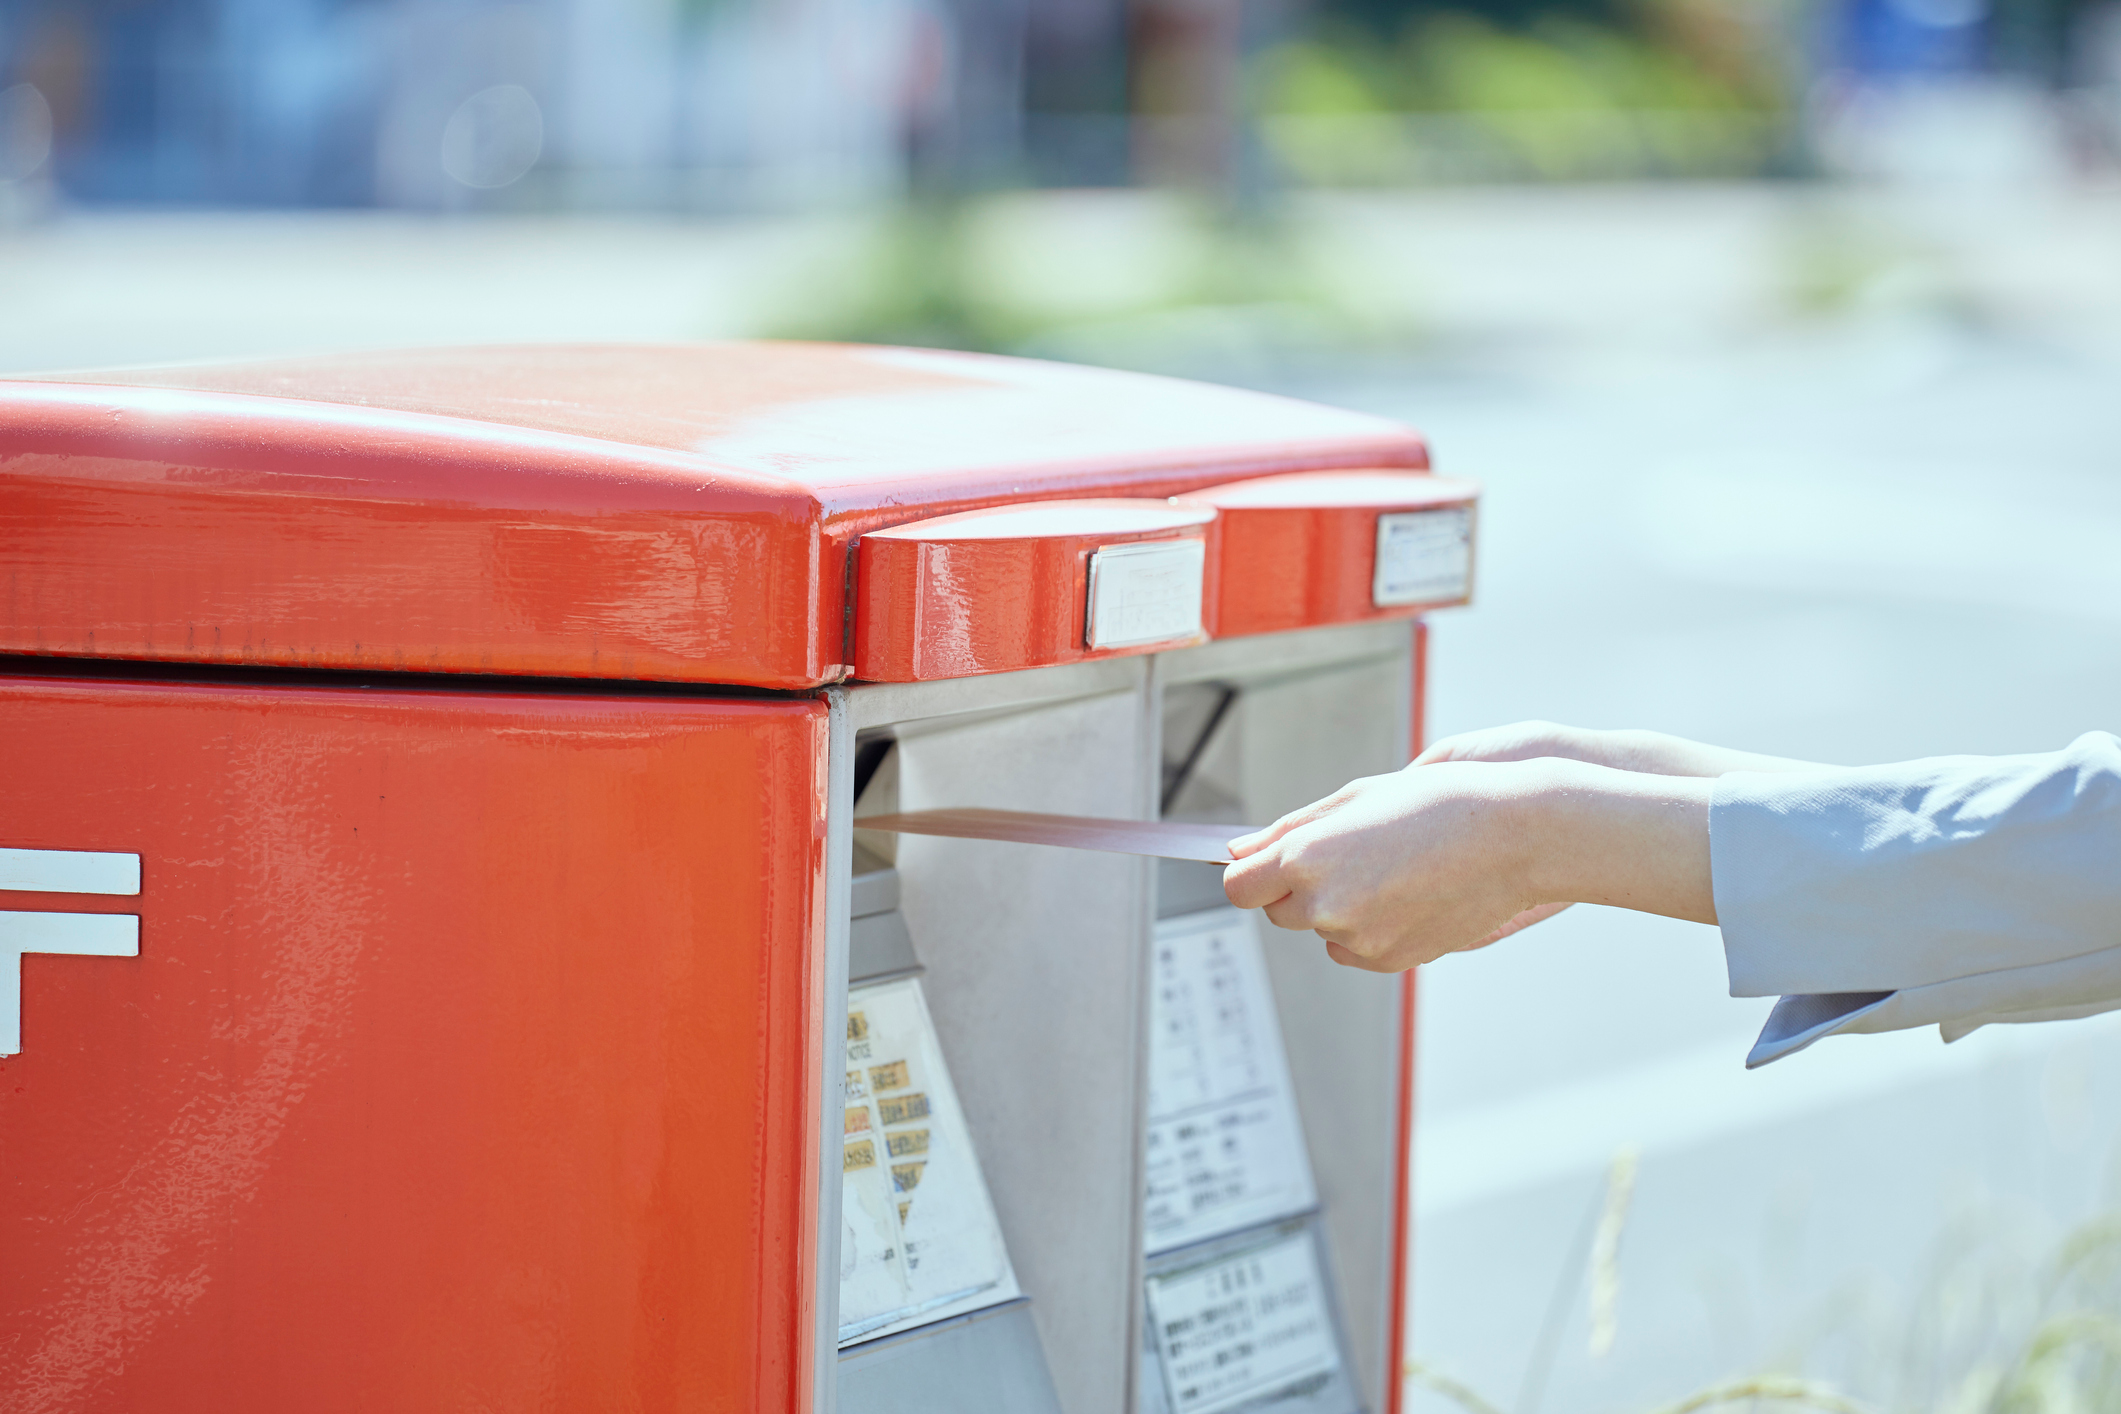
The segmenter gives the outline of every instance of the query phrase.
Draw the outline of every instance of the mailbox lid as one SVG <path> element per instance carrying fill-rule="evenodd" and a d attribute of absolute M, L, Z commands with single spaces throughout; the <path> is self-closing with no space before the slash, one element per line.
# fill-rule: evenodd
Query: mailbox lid
<path fill-rule="evenodd" d="M 846 580 L 853 541 L 888 525 L 1006 502 L 1080 496 L 1158 497 L 1243 476 L 1310 466 L 1426 464 L 1422 439 L 1398 423 L 1291 400 L 1170 379 L 1006 358 L 860 346 L 743 343 L 676 346 L 559 346 L 406 350 L 252 363 L 60 374 L 0 380 L 0 545 L 15 589 L 0 611 L 0 652 L 289 666 L 647 679 L 800 689 L 851 674 Z"/>
<path fill-rule="evenodd" d="M 1216 636 L 1230 637 L 1379 618 L 1409 617 L 1434 608 L 1466 603 L 1471 594 L 1479 483 L 1395 467 L 1301 472 L 1250 478 L 1191 491 L 1173 500 L 1218 510 Z"/>
<path fill-rule="evenodd" d="M 925 519 L 869 533 L 861 539 L 855 617 L 855 674 L 863 680 L 900 682 L 966 676 L 1186 646 L 1204 641 L 1211 626 L 1203 615 L 1213 601 L 1210 534 L 1217 516 L 1213 508 L 1146 499 L 1111 498 L 1030 502 Z"/>

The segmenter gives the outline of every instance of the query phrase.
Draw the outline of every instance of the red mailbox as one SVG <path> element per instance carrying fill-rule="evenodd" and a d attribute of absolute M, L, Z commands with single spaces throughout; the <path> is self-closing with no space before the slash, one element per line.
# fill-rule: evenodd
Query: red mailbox
<path fill-rule="evenodd" d="M 1396 423 L 1255 394 L 1080 368 L 902 349 L 757 345 L 430 350 L 0 381 L 0 721 L 14 766 L 0 808 L 0 1074 L 0 1407 L 12 1410 L 1151 1410 L 1209 1414 L 1273 1394 L 1321 1414 L 1396 1407 L 1410 1013 L 1400 983 L 1331 968 L 1296 936 L 1245 942 L 1200 885 L 1123 857 L 863 833 L 861 814 L 942 804 L 1239 821 L 1406 757 L 1420 644 L 1401 615 L 1463 593 L 1382 605 L 1353 592 L 1381 516 L 1471 505 L 1471 488 L 1428 477 L 1422 440 Z M 1242 972 L 1282 1095 L 1227 1223 L 1160 1220 L 1158 1144 L 1183 1144 L 1189 1104 L 1230 1104 L 1229 1076 L 1191 1071 L 1149 1018 L 1179 1027 L 1194 966 Z M 1197 1289 L 1239 1261 L 1310 1294 L 1296 1354 L 1207 1380 Z M 1374 1081 L 1335 1086 L 1351 1055 L 1372 1058 Z"/>

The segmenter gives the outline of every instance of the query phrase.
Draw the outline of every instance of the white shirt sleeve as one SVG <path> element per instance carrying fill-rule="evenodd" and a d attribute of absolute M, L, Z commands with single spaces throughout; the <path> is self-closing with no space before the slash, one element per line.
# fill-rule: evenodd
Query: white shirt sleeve
<path fill-rule="evenodd" d="M 1710 822 L 1713 889 L 1734 996 L 1781 996 L 1746 1062 L 1750 1068 L 1787 1055 L 1826 1035 L 1938 1024 L 1947 1042 L 1989 1022 L 2061 1019 L 2121 1008 L 2121 739 L 2095 731 L 2057 752 L 2013 757 L 1944 757 L 1884 766 L 1788 774 L 1733 773 L 1715 783 Z"/>

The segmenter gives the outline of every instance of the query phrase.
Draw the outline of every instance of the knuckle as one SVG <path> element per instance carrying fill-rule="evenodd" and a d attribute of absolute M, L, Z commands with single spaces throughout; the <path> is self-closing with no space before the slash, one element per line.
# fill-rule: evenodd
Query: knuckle
<path fill-rule="evenodd" d="M 1282 852 L 1280 862 L 1282 870 L 1291 880 L 1306 886 L 1313 886 L 1321 879 L 1323 861 L 1319 858 L 1317 850 L 1309 841 L 1298 839 L 1290 842 Z"/>

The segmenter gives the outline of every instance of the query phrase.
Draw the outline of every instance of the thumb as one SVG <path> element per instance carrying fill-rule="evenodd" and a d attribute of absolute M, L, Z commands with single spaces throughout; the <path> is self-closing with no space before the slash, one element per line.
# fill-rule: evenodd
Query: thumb
<path fill-rule="evenodd" d="M 1276 842 L 1293 830 L 1325 815 L 1342 803 L 1347 787 L 1342 791 L 1315 801 L 1283 816 L 1263 829 L 1231 839 L 1228 846 L 1233 859 L 1243 859 Z"/>

